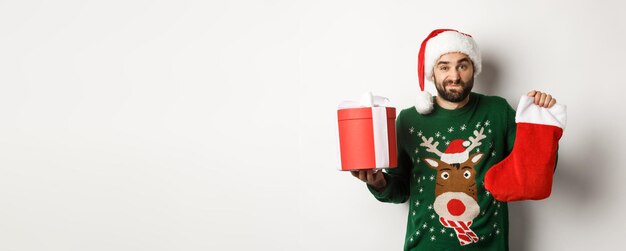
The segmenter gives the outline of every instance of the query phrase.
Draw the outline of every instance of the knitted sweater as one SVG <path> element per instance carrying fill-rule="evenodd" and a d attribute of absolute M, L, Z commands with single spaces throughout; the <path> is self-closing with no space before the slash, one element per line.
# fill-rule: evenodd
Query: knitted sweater
<path fill-rule="evenodd" d="M 503 98 L 478 94 L 471 92 L 468 103 L 460 109 L 448 110 L 435 105 L 433 112 L 427 115 L 420 115 L 413 107 L 402 110 L 396 120 L 398 152 L 398 167 L 385 170 L 387 185 L 380 193 L 368 185 L 371 194 L 381 202 L 400 203 L 409 202 L 409 209 L 406 232 L 404 250 L 508 250 L 508 210 L 507 203 L 496 201 L 484 187 L 484 176 L 488 169 L 505 158 L 512 150 L 516 132 L 515 111 Z"/>

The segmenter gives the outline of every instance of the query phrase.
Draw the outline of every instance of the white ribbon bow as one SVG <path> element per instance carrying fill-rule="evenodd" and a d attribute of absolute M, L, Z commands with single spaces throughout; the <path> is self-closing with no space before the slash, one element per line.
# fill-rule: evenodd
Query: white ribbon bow
<path fill-rule="evenodd" d="M 364 107 L 377 107 L 381 106 L 384 107 L 389 101 L 389 99 L 385 97 L 379 96 L 375 96 L 371 93 L 373 92 L 368 92 L 364 94 L 363 94 L 359 102 L 348 100 L 349 101 L 344 101 L 339 104 L 339 109 L 357 108 Z"/>

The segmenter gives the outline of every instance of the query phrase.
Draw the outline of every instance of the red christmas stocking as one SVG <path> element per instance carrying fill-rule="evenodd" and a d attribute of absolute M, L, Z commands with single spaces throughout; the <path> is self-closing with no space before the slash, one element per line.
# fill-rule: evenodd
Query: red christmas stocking
<path fill-rule="evenodd" d="M 537 200 L 549 197 L 551 190 L 556 158 L 556 150 L 566 122 L 566 105 L 557 104 L 550 108 L 543 108 L 533 103 L 534 98 L 523 96 L 520 100 L 516 114 L 517 131 L 512 152 L 504 160 L 490 168 L 487 172 L 484 180 L 486 189 L 499 201 Z"/>

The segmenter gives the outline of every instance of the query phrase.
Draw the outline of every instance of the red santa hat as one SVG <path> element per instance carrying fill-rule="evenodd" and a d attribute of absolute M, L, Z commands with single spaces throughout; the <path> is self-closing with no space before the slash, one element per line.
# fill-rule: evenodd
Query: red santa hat
<path fill-rule="evenodd" d="M 433 102 L 432 95 L 424 90 L 424 80 L 432 84 L 433 69 L 436 62 L 442 55 L 453 52 L 460 52 L 466 54 L 473 63 L 474 69 L 474 76 L 477 76 L 481 71 L 481 58 L 478 46 L 474 40 L 470 35 L 451 29 L 438 29 L 431 32 L 422 42 L 418 56 L 418 74 L 420 89 L 418 93 L 415 108 L 421 114 L 429 114 L 433 108 Z"/>
<path fill-rule="evenodd" d="M 444 162 L 449 164 L 458 163 L 462 163 L 466 161 L 469 157 L 469 153 L 465 149 L 470 145 L 470 141 L 465 141 L 461 139 L 457 139 L 451 141 L 445 151 L 441 156 L 440 160 Z"/>

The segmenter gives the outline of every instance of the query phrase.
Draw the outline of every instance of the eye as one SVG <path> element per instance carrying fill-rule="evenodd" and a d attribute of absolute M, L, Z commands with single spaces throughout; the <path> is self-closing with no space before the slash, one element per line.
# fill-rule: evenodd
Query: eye
<path fill-rule="evenodd" d="M 460 64 L 460 69 L 465 70 L 467 69 L 467 65 L 463 64 L 461 66 Z"/>
<path fill-rule="evenodd" d="M 449 177 L 450 176 L 448 172 L 443 172 L 441 175 L 441 177 L 445 180 L 447 180 Z"/>
<path fill-rule="evenodd" d="M 446 66 L 442 66 L 441 65 L 440 70 L 445 71 L 449 70 L 448 69 L 448 67 Z"/>
<path fill-rule="evenodd" d="M 471 176 L 471 172 L 468 170 L 466 170 L 463 174 L 466 179 L 469 179 Z"/>

